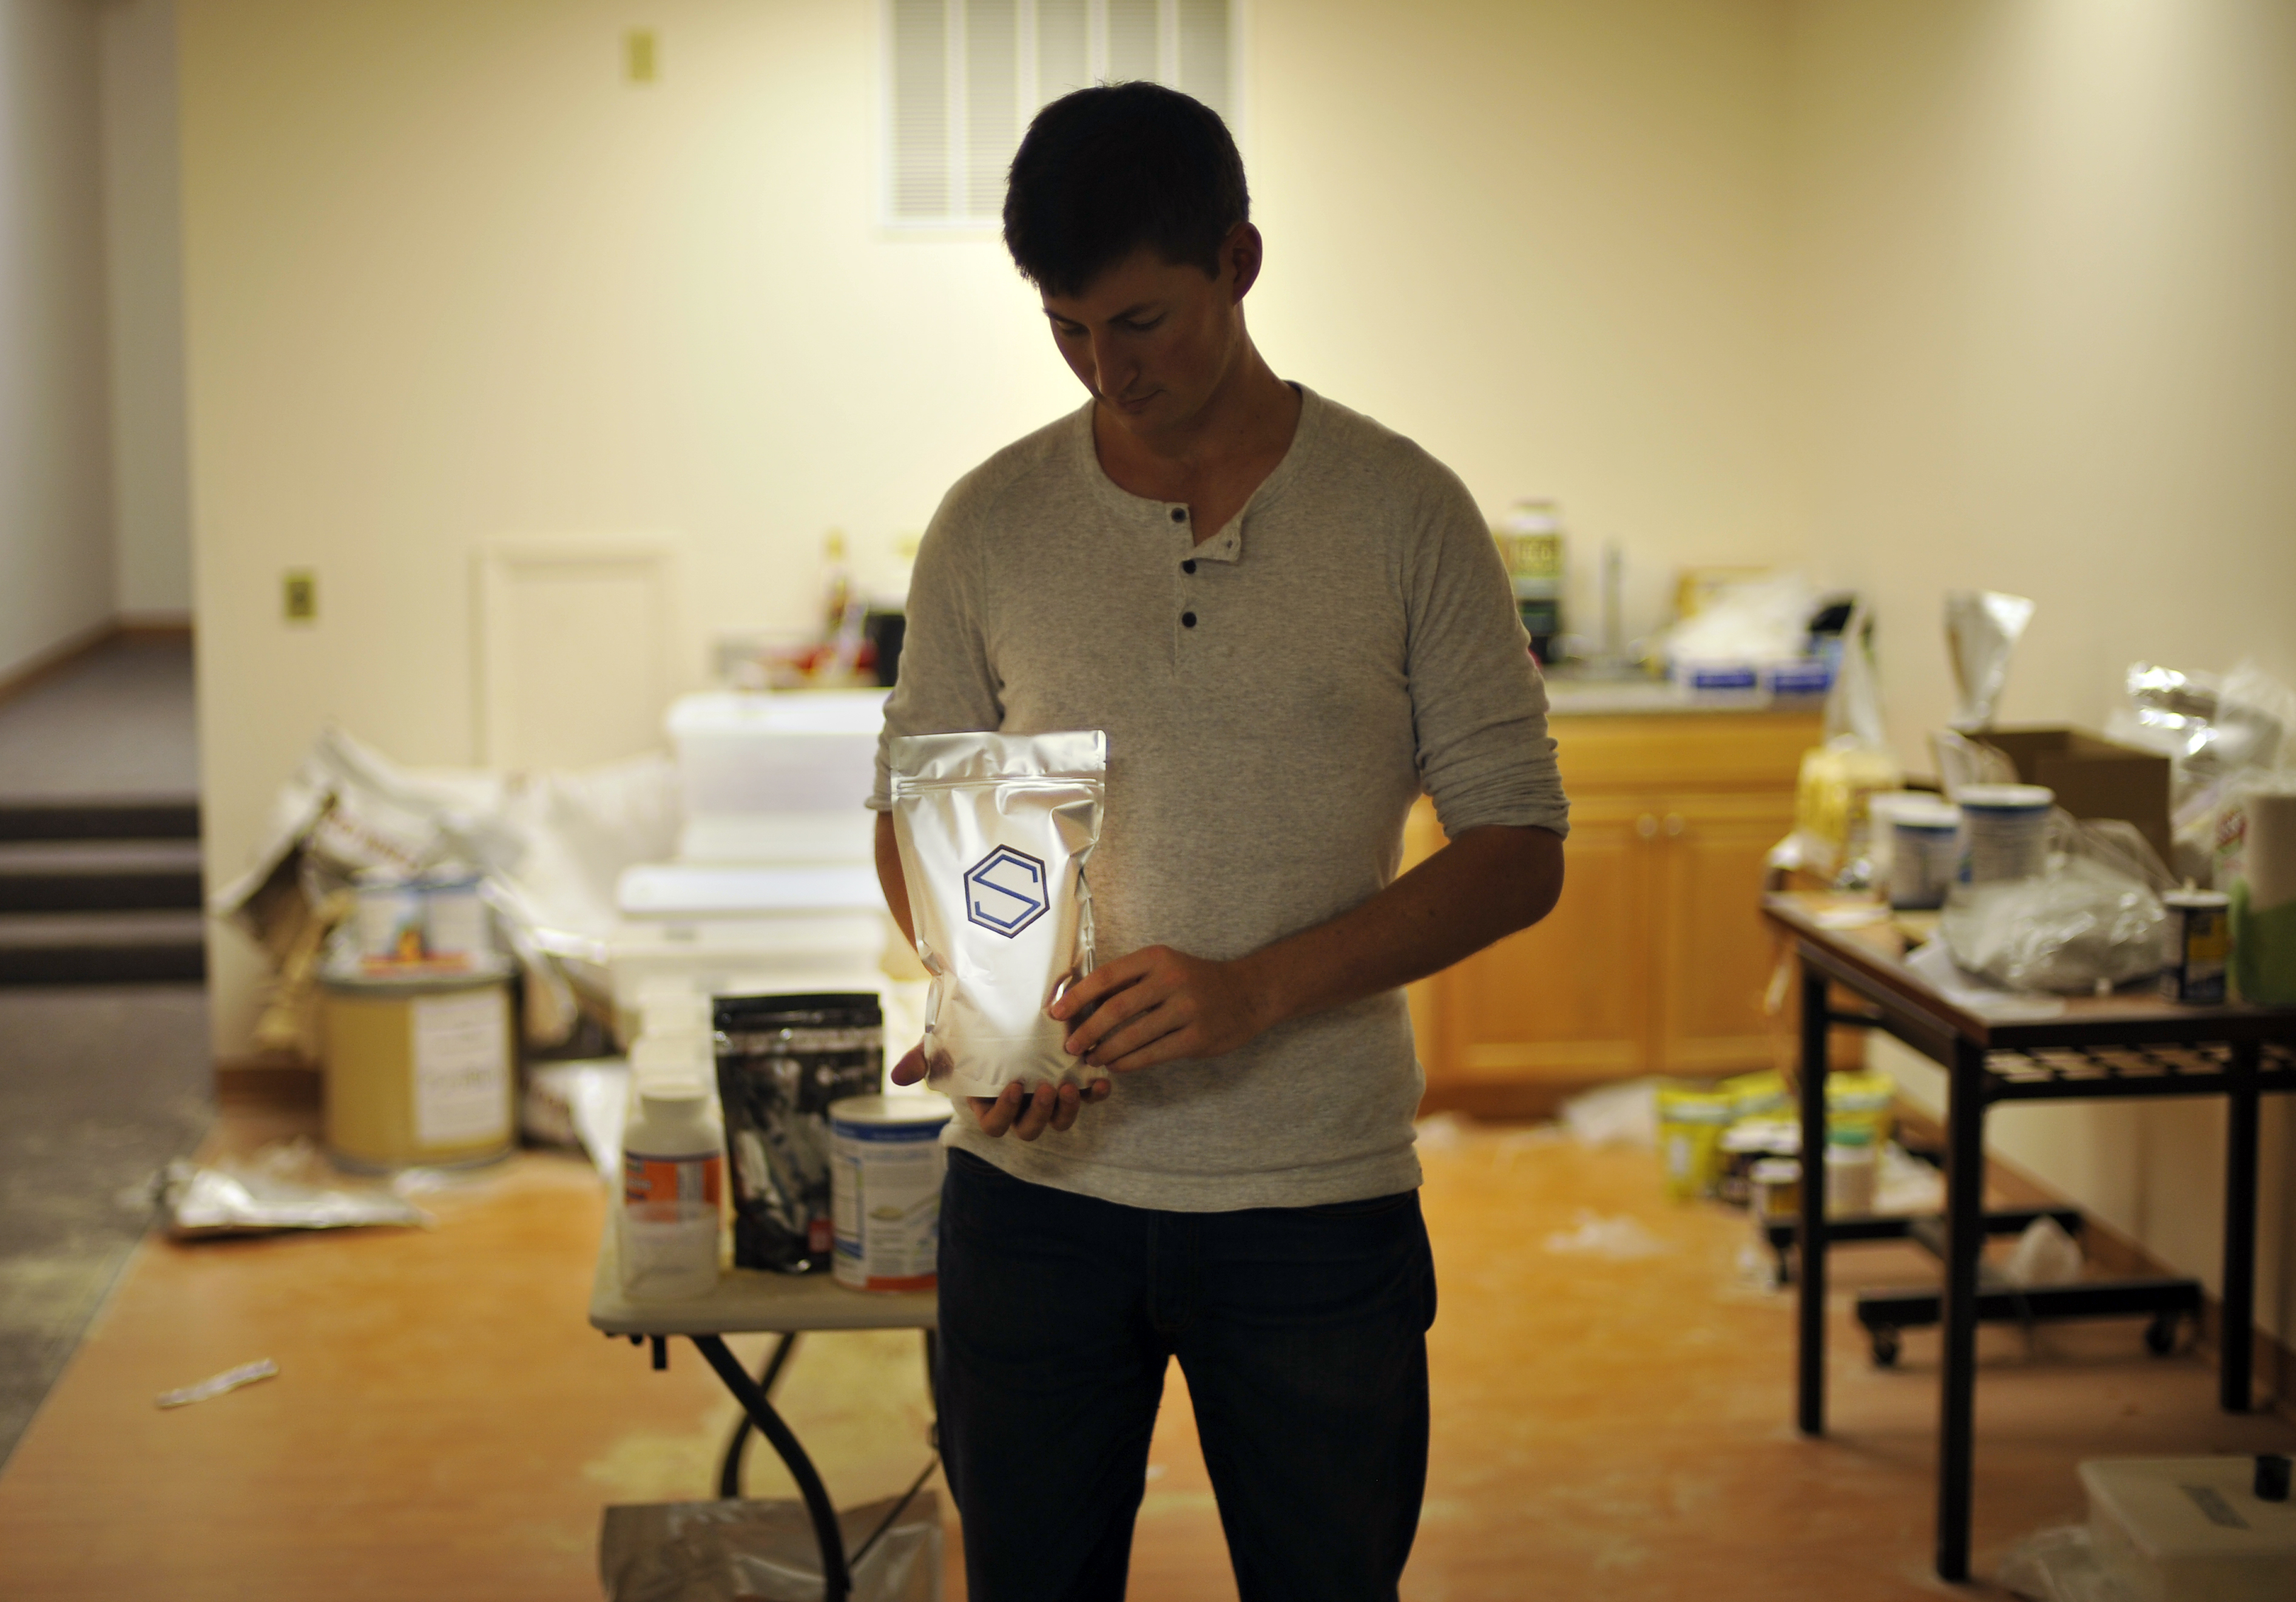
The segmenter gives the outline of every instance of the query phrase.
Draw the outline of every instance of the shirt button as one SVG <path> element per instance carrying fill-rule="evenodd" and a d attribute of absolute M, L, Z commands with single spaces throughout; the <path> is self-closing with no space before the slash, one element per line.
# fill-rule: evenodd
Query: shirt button
<path fill-rule="evenodd" d="M 1170 518 L 1175 523 L 1185 522 L 1187 519 L 1188 513 L 1185 507 L 1174 506 L 1170 511 Z"/>
<path fill-rule="evenodd" d="M 1193 560 L 1185 560 L 1181 565 L 1184 574 L 1193 575 L 1196 571 L 1196 563 Z"/>
<path fill-rule="evenodd" d="M 1193 629 L 1197 624 L 1197 615 L 1192 611 L 1182 613 L 1181 620 L 1184 626 Z"/>

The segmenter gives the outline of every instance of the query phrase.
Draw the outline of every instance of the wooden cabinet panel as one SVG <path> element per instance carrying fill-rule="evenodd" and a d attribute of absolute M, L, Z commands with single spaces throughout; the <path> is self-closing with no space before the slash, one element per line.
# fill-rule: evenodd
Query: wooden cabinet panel
<path fill-rule="evenodd" d="M 1768 850 L 1792 828 L 1793 788 L 1800 754 L 1821 738 L 1818 718 L 1807 712 L 1561 719 L 1554 726 L 1572 812 L 1563 898 L 1549 918 L 1409 989 L 1414 1031 L 1432 1094 L 1471 1092 L 1458 1105 L 1505 1088 L 1520 1091 L 1660 1072 L 1707 1077 L 1771 1064 L 1775 1024 L 1762 1010 L 1776 949 L 1757 910 Z M 1406 867 L 1440 848 L 1442 834 L 1423 799 L 1406 831 Z"/>
<path fill-rule="evenodd" d="M 1652 1066 L 1662 1072 L 1712 1075 L 1768 1064 L 1772 1023 L 1763 1010 L 1763 997 L 1775 966 L 1776 942 L 1757 910 L 1768 851 L 1792 826 L 1792 798 L 1769 796 L 1675 797 L 1662 814 L 1654 846 L 1658 867 L 1658 1007 Z"/>
<path fill-rule="evenodd" d="M 1476 954 L 1437 978 L 1436 1003 L 1441 1016 L 1439 1057 L 1430 1072 L 1468 1080 L 1529 1076 L 1584 1079 L 1636 1072 L 1646 1052 L 1651 1012 L 1646 967 L 1632 959 L 1647 944 L 1649 853 L 1635 833 L 1635 810 L 1606 797 L 1577 808 L 1565 847 L 1566 893 L 1554 913 L 1542 923 Z"/>

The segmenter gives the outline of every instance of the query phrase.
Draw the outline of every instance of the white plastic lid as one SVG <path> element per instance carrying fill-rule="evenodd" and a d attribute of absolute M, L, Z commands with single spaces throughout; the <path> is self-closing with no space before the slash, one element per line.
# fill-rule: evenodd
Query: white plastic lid
<path fill-rule="evenodd" d="M 827 1111 L 832 1123 L 878 1126 L 892 1126 L 945 1123 L 954 1116 L 954 1105 L 948 1097 L 936 1092 L 895 1096 L 876 1095 L 845 1097 L 829 1105 Z"/>
<path fill-rule="evenodd" d="M 1954 830 L 1959 827 L 1961 820 L 1960 808 L 1932 797 L 1899 799 L 1890 807 L 1889 814 L 1894 825 L 1918 830 Z"/>
<path fill-rule="evenodd" d="M 715 1075 L 714 1052 L 708 1036 L 687 1032 L 648 1032 L 637 1039 L 630 1050 L 630 1065 L 643 1089 L 653 1078 L 688 1079 L 703 1084 Z"/>
<path fill-rule="evenodd" d="M 2024 811 L 2047 809 L 2054 803 L 2054 792 L 2046 786 L 2016 784 L 1964 785 L 1956 791 L 1952 799 L 1964 809 L 1997 811 L 2005 810 Z"/>

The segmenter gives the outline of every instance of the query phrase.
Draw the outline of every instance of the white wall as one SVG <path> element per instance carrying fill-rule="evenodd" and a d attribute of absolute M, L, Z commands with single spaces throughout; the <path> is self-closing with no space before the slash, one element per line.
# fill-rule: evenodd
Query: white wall
<path fill-rule="evenodd" d="M 109 348 L 114 607 L 129 622 L 187 621 L 192 600 L 183 339 L 176 37 L 174 0 L 104 0 L 98 5 L 102 167 Z"/>
<path fill-rule="evenodd" d="M 2002 720 L 2101 724 L 2132 660 L 2220 671 L 2245 655 L 2296 683 L 2296 9 L 2275 0 L 1812 0 L 1795 8 L 1792 49 L 1797 436 L 1811 547 L 1875 599 L 1893 738 L 1916 768 L 1952 704 L 1939 616 L 1944 589 L 1980 585 L 2033 596 L 2039 611 L 2011 670 Z M 2214 1287 L 2220 1250 L 2222 1109 L 2210 1104 L 2007 1109 L 1990 1121 L 1998 1150 Z M 2296 1332 L 2296 1188 L 2287 1179 L 2292 1110 L 2267 1111 L 2261 1312 L 2270 1327 Z M 1882 1053 L 1934 1103 L 1937 1077 L 1885 1043 Z"/>
<path fill-rule="evenodd" d="M 96 13 L 79 0 L 0 0 L 0 678 L 42 661 L 108 623 L 112 609 L 102 218 L 97 130 Z"/>
<path fill-rule="evenodd" d="M 1082 399 L 1045 333 L 1038 307 L 993 239 L 890 239 L 873 218 L 875 13 L 870 0 L 542 0 L 315 7 L 298 0 L 185 0 L 181 12 L 186 269 L 205 803 L 211 868 L 241 867 L 276 785 L 328 718 L 409 762 L 469 763 L 477 753 L 472 561 L 493 537 L 668 532 L 681 542 L 688 681 L 718 629 L 803 623 L 816 606 L 824 532 L 850 530 L 863 566 L 899 584 L 895 539 L 922 526 L 947 482 L 991 450 Z M 1627 539 L 1652 579 L 1680 559 L 1793 554 L 1782 390 L 1783 11 L 1767 0 L 1418 6 L 1262 0 L 1251 6 L 1246 148 L 1271 257 L 1250 316 L 1275 368 L 1413 434 L 1456 464 L 1494 512 L 1520 494 L 1556 494 L 1587 530 Z M 217 1051 L 242 1052 L 256 965 L 228 934 L 217 940 Z M 633 25 L 658 29 L 662 78 L 648 87 L 620 80 L 621 35 Z M 279 620 L 280 572 L 315 567 L 322 615 L 314 628 Z"/>

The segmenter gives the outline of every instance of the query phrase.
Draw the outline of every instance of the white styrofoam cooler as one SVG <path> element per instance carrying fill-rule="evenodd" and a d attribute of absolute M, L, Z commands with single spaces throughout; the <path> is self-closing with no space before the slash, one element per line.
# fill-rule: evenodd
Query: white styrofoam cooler
<path fill-rule="evenodd" d="M 2286 1602 L 2296 1594 L 2296 1502 L 2266 1502 L 2253 1493 L 2254 1458 L 2243 1457 L 2089 1460 L 2078 1467 L 2089 1505 L 2091 1539 L 2099 1558 L 2140 1602 Z"/>
<path fill-rule="evenodd" d="M 666 720 L 681 781 L 685 823 L 678 854 L 685 861 L 803 861 L 871 859 L 873 821 L 863 804 L 873 784 L 873 762 L 886 691 L 873 689 L 773 693 L 713 692 L 685 695 L 673 702 Z"/>

